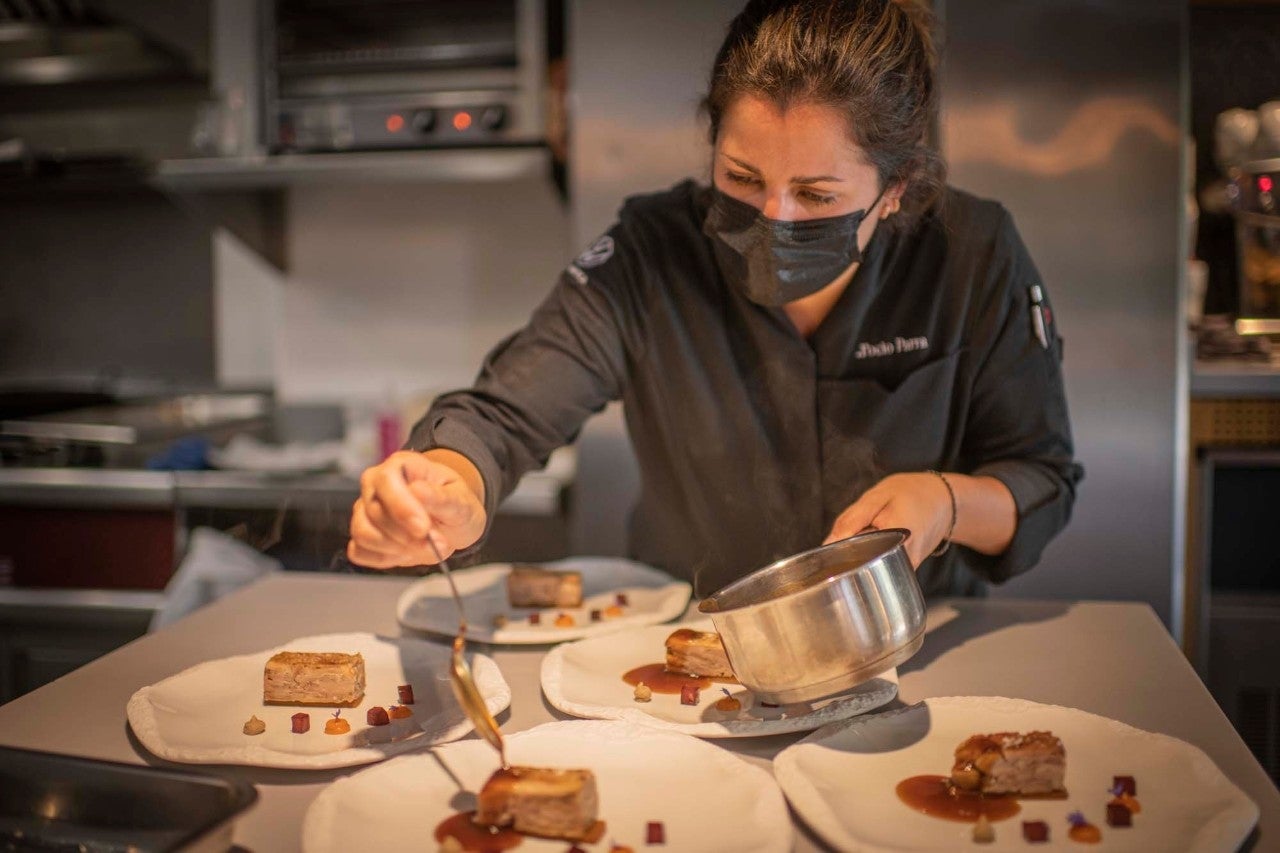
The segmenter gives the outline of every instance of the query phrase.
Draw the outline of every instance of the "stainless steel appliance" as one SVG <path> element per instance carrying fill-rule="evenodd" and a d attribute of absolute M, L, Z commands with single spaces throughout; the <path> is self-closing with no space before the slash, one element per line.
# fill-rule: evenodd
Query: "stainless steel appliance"
<path fill-rule="evenodd" d="M 278 0 L 267 4 L 264 33 L 263 100 L 267 147 L 273 151 L 320 152 L 538 143 L 544 135 L 542 102 L 546 70 L 545 25 L 542 0 Z"/>
<path fill-rule="evenodd" d="M 1269 159 L 1243 164 L 1235 181 L 1235 224 L 1238 259 L 1239 305 L 1236 329 L 1240 334 L 1280 334 L 1280 159 Z"/>

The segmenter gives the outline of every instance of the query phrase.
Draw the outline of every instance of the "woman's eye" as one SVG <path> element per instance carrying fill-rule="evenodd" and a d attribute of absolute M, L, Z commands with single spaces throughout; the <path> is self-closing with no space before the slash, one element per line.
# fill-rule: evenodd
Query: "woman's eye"
<path fill-rule="evenodd" d="M 822 194 L 805 190 L 798 194 L 806 201 L 812 204 L 820 206 L 832 204 L 835 200 L 834 196 Z"/>
<path fill-rule="evenodd" d="M 726 175 L 732 182 L 746 186 L 758 186 L 761 182 L 756 177 L 740 173 L 732 172 L 727 172 Z"/>

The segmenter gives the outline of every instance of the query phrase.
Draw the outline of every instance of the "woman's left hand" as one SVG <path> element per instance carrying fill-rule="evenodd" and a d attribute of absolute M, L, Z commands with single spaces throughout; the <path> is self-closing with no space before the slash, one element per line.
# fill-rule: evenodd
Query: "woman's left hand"
<path fill-rule="evenodd" d="M 854 535 L 868 528 L 906 528 L 912 534 L 904 546 L 913 566 L 917 568 L 940 545 L 952 522 L 952 504 L 948 489 L 937 474 L 923 472 L 893 474 L 880 481 L 840 514 L 825 541 L 827 543 Z"/>

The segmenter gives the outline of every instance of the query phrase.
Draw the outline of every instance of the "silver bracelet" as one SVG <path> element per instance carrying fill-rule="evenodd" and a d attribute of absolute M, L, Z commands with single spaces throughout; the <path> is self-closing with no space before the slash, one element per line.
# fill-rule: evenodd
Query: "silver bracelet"
<path fill-rule="evenodd" d="M 941 557 L 949 549 L 957 518 L 957 505 L 955 493 L 947 478 L 939 471 L 929 469 L 928 473 L 938 476 L 948 491 L 951 507 L 951 520 L 947 531 L 941 543 L 929 557 Z"/>

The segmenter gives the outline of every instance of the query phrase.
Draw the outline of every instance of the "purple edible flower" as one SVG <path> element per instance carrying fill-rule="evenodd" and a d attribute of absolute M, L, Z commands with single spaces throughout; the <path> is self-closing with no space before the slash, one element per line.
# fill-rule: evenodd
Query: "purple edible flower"
<path fill-rule="evenodd" d="M 1118 782 L 1108 789 L 1108 791 L 1113 797 L 1118 797 L 1125 793 L 1126 791 L 1124 784 L 1120 782 Z"/>
<path fill-rule="evenodd" d="M 730 693 L 727 689 L 722 687 L 721 689 L 725 696 L 729 698 L 733 698 L 732 697 Z"/>
<path fill-rule="evenodd" d="M 336 719 L 340 717 L 341 711 L 341 709 L 339 709 L 334 712 L 332 716 Z"/>
<path fill-rule="evenodd" d="M 1088 823 L 1081 811 L 1075 811 L 1067 814 L 1067 820 L 1073 827 L 1078 826 L 1087 825 Z"/>

